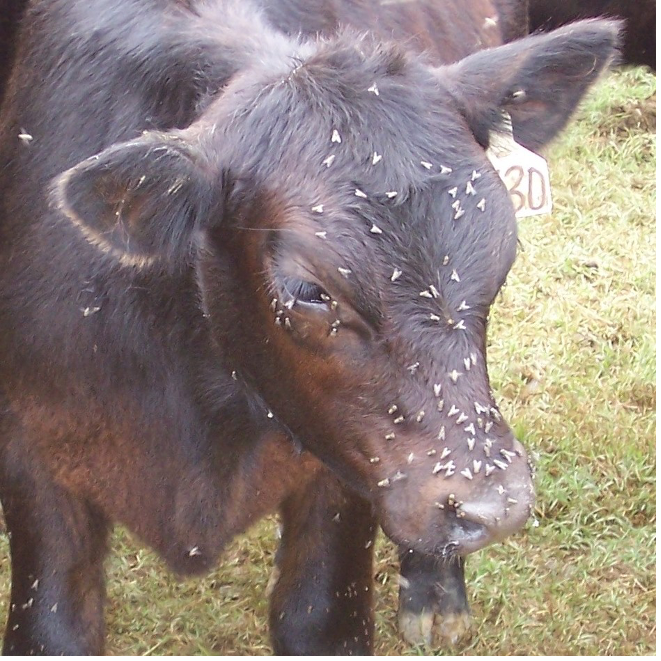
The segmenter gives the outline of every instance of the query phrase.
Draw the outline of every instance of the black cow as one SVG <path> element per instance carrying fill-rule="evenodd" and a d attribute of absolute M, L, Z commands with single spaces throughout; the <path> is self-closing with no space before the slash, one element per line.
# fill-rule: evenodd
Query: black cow
<path fill-rule="evenodd" d="M 265 3 L 180 0 L 42 0 L 29 5 L 0 123 L 0 493 L 11 538 L 12 596 L 4 651 L 14 653 L 97 653 L 103 650 L 103 561 L 110 524 L 120 520 L 181 574 L 208 570 L 230 537 L 279 505 L 285 527 L 270 615 L 274 649 L 280 653 L 366 653 L 372 646 L 371 579 L 372 543 L 377 521 L 401 548 L 439 559 L 464 556 L 521 528 L 534 498 L 527 457 L 499 413 L 489 388 L 485 352 L 487 312 L 515 257 L 516 234 L 512 203 L 483 151 L 508 112 L 519 141 L 536 149 L 558 134 L 583 94 L 613 56 L 618 26 L 597 20 L 474 55 L 440 68 L 434 52 L 418 53 L 444 25 L 448 59 L 456 59 L 499 37 L 491 4 L 409 6 L 374 2 L 352 3 L 352 27 L 372 29 L 366 36 L 339 25 L 340 3 Z M 405 48 L 396 42 L 406 25 L 419 36 Z"/>
<path fill-rule="evenodd" d="M 622 48 L 622 63 L 634 65 L 645 65 L 656 71 L 656 0 L 528 0 L 529 4 L 530 27 L 534 30 L 540 29 L 547 30 L 553 29 L 577 20 L 593 17 L 605 17 L 620 18 L 626 20 Z"/>

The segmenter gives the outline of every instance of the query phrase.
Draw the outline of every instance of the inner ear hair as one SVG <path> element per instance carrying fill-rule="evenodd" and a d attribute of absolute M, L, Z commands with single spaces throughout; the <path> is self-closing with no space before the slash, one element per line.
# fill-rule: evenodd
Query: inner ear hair
<path fill-rule="evenodd" d="M 81 232 L 90 243 L 124 264 L 143 268 L 163 258 L 170 263 L 178 263 L 191 247 L 195 230 L 209 205 L 212 189 L 208 171 L 199 166 L 193 149 L 184 140 L 164 139 L 161 134 L 114 146 L 80 163 L 64 173 L 53 183 L 51 201 Z"/>
<path fill-rule="evenodd" d="M 529 149 L 538 149 L 552 140 L 565 125 L 583 96 L 600 75 L 616 58 L 622 25 L 620 21 L 592 19 L 575 23 L 546 34 L 536 34 L 504 46 L 480 51 L 455 64 L 439 71 L 449 92 L 479 143 L 484 147 L 488 146 L 490 132 L 502 128 L 502 110 L 511 114 L 515 139 Z"/>

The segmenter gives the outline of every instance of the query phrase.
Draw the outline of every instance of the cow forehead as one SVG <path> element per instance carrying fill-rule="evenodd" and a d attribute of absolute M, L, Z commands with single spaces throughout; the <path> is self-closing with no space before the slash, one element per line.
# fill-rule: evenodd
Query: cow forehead
<path fill-rule="evenodd" d="M 337 58 L 317 56 L 284 70 L 247 76 L 225 92 L 211 111 L 213 122 L 211 142 L 229 168 L 277 198 L 279 208 L 293 210 L 278 215 L 278 228 L 299 231 L 307 237 L 308 253 L 333 268 L 397 279 L 399 270 L 410 287 L 453 288 L 466 275 L 463 295 L 489 299 L 511 265 L 515 243 L 515 223 L 508 195 L 437 75 L 419 59 L 398 52 L 370 57 L 353 50 Z M 374 283 L 362 282 L 363 288 L 378 289 Z"/>
<path fill-rule="evenodd" d="M 427 175 L 423 164 L 453 166 L 474 158 L 478 148 L 438 74 L 420 57 L 392 48 L 363 43 L 364 48 L 357 48 L 354 36 L 350 46 L 338 39 L 297 63 L 293 60 L 246 72 L 231 83 L 210 110 L 222 140 L 230 143 L 238 167 L 252 172 L 272 174 L 277 170 L 286 174 L 318 165 L 326 168 L 329 182 L 338 170 L 367 182 L 371 179 L 388 191 L 416 183 Z M 375 167 L 372 171 L 360 169 L 369 163 Z"/>
<path fill-rule="evenodd" d="M 512 265 L 516 248 L 516 226 L 509 199 L 497 176 L 487 165 L 482 169 L 458 172 L 456 178 L 433 179 L 423 186 L 402 191 L 392 198 L 377 191 L 353 189 L 348 185 L 310 206 L 282 216 L 280 226 L 287 230 L 281 234 L 281 244 L 303 256 L 316 272 L 339 274 L 363 290 L 380 291 L 382 300 L 400 301 L 404 296 L 433 313 L 433 299 L 442 299 L 458 308 L 469 306 L 484 310 L 494 297 Z"/>

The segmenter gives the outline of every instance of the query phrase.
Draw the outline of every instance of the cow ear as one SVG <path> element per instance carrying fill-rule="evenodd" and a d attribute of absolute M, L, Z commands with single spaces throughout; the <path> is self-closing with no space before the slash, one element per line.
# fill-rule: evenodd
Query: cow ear
<path fill-rule="evenodd" d="M 489 133 L 502 124 L 503 113 L 510 114 L 515 140 L 529 149 L 538 149 L 553 139 L 565 125 L 586 91 L 616 56 L 621 27 L 617 21 L 588 20 L 575 23 L 547 34 L 533 35 L 507 45 L 478 52 L 451 66 L 441 70 L 445 83 L 460 107 L 479 143 L 486 147 L 489 141 Z"/>
<path fill-rule="evenodd" d="M 52 193 L 54 203 L 83 233 L 88 240 L 105 252 L 110 253 L 123 262 L 143 266 L 161 258 L 170 263 L 181 261 L 190 251 L 194 234 L 209 211 L 212 189 L 204 170 L 199 164 L 201 160 L 183 140 L 160 134 L 146 135 L 138 140 L 114 146 L 80 163 L 64 173 L 56 180 Z"/>

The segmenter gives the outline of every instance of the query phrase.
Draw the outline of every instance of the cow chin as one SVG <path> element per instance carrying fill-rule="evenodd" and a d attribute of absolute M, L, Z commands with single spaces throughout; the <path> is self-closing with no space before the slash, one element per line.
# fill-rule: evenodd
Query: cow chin
<path fill-rule="evenodd" d="M 410 479 L 388 485 L 379 496 L 377 505 L 385 533 L 402 548 L 440 557 L 464 556 L 504 539 L 520 530 L 529 518 L 534 504 L 534 490 L 531 472 L 525 453 L 515 440 L 515 446 L 519 453 L 505 471 L 497 471 L 488 477 L 476 475 L 470 481 L 459 473 L 450 476 L 434 475 L 423 480 Z"/>

